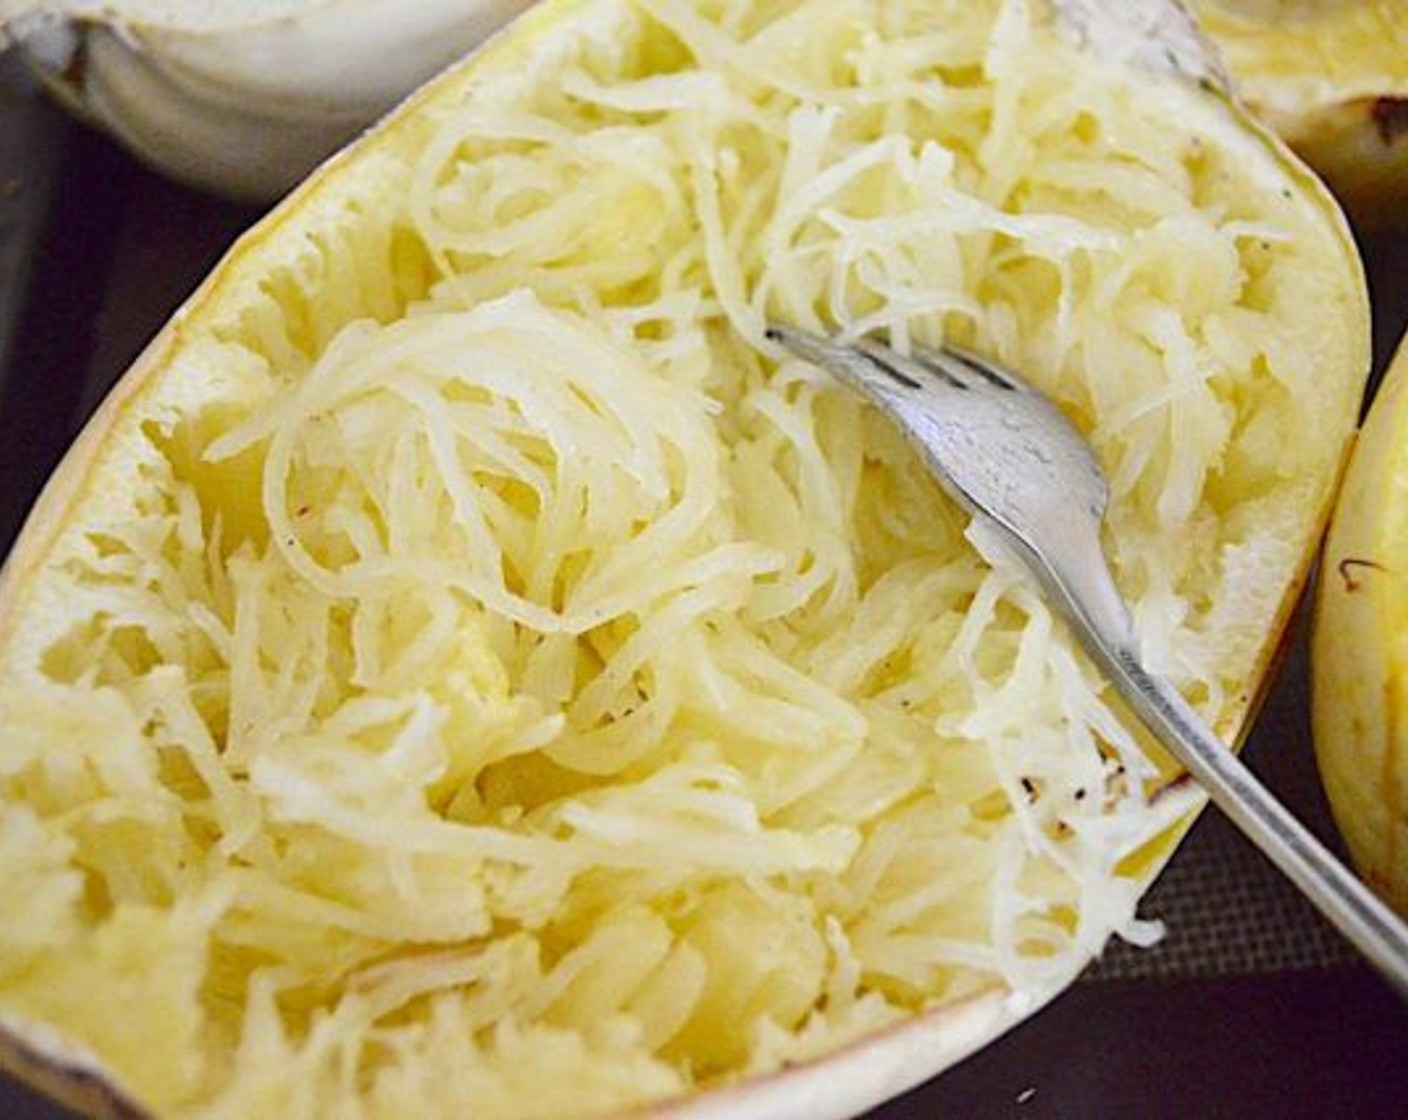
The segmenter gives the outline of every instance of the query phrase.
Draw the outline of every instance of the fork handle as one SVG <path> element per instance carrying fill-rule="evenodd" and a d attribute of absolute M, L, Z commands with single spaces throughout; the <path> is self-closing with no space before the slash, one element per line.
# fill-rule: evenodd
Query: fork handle
<path fill-rule="evenodd" d="M 1033 570 L 1061 609 L 1085 649 L 1133 711 L 1230 820 L 1274 864 L 1329 921 L 1383 973 L 1403 998 L 1408 999 L 1408 926 L 1294 817 L 1213 732 L 1176 689 L 1161 677 L 1147 671 L 1137 655 L 1132 624 L 1106 563 L 1093 522 L 1052 526 L 1043 536 L 1043 548 L 1025 546 Z"/>
<path fill-rule="evenodd" d="M 1086 647 L 1107 673 L 1129 706 L 1200 785 L 1223 813 L 1293 882 L 1318 910 L 1390 980 L 1402 997 L 1408 998 L 1408 926 L 1307 830 L 1212 732 L 1180 694 L 1163 679 L 1147 671 L 1127 648 L 1110 647 L 1086 631 Z"/>

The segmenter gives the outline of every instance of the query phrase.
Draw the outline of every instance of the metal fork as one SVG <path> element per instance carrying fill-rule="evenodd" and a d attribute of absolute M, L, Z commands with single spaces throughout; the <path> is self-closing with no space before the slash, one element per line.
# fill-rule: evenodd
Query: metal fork
<path fill-rule="evenodd" d="M 1142 666 L 1130 617 L 1109 570 L 1099 534 L 1109 490 L 1091 447 L 1054 403 L 1010 371 L 958 348 L 914 349 L 908 357 L 872 339 L 845 345 L 785 326 L 773 326 L 767 337 L 835 375 L 890 415 L 948 493 L 977 518 L 987 521 L 1024 562 L 1072 627 L 1085 650 L 1140 719 L 1228 817 L 1315 906 L 1408 998 L 1408 927 L 1298 821 L 1217 738 L 1174 687 Z"/>

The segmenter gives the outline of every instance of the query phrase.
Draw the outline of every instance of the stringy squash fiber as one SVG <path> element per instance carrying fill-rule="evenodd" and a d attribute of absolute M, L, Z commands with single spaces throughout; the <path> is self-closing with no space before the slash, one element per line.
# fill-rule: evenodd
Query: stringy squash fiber
<path fill-rule="evenodd" d="M 0 1000 L 13 1063 L 102 1109 L 95 1082 L 156 1113 L 208 1117 L 579 1115 L 687 1094 L 806 1060 L 916 1013 L 998 996 L 1007 1024 L 1069 981 L 1113 933 L 1149 940 L 1135 903 L 1192 799 L 1165 780 L 1034 587 L 970 528 L 883 419 L 820 373 L 766 343 L 765 322 L 972 346 L 1014 365 L 1053 395 L 1091 437 L 1113 484 L 1107 543 L 1150 663 L 1232 738 L 1253 701 L 1310 553 L 1359 397 L 1367 350 L 1362 277 L 1338 214 L 1316 183 L 1231 105 L 1185 42 L 1149 52 L 1135 15 L 1167 6 L 913 0 L 588 0 L 547 5 L 420 97 L 248 236 L 121 385 L 50 486 L 7 570 L 0 608 Z"/>

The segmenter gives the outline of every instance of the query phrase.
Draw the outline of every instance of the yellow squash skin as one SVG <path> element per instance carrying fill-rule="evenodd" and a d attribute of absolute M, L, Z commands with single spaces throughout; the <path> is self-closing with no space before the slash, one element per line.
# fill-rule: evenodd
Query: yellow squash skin
<path fill-rule="evenodd" d="M 1337 823 L 1355 862 L 1368 881 L 1400 912 L 1408 916 L 1408 350 L 1401 348 L 1376 398 L 1352 456 L 1327 541 L 1319 591 L 1312 659 L 1315 745 L 1324 786 Z"/>
<path fill-rule="evenodd" d="M 185 399 L 199 400 L 202 387 L 188 376 L 201 340 L 272 273 L 315 247 L 326 228 L 358 217 L 381 183 L 396 183 L 401 161 L 427 141 L 421 110 L 523 67 L 543 34 L 578 16 L 591 0 L 560 0 L 530 12 L 467 65 L 439 79 L 353 148 L 335 158 L 242 240 L 134 365 L 77 442 L 52 480 L 0 576 L 0 670 L 21 659 L 33 639 L 34 623 L 55 607 L 42 601 L 39 574 L 64 561 L 69 529 L 120 498 L 129 430 L 151 410 L 179 408 Z M 1027 1017 L 1057 989 L 1022 1001 L 993 990 L 914 1018 L 822 1058 L 653 1110 L 668 1116 L 801 1117 L 850 1115 L 932 1076 Z M 141 1114 L 131 1087 L 118 1084 L 95 1058 L 35 1024 L 0 1019 L 0 1063 L 85 1112 L 106 1116 Z M 1242 142 L 1275 153 L 1291 183 L 1318 211 L 1342 249 L 1345 356 L 1334 398 L 1350 412 L 1368 363 L 1367 300 L 1349 232 L 1330 195 L 1271 137 L 1229 105 L 1226 116 Z M 1306 510 L 1296 538 L 1301 545 L 1301 569 L 1279 594 L 1274 620 L 1260 644 L 1256 668 L 1231 704 L 1220 731 L 1230 740 L 1239 738 L 1264 687 L 1311 559 L 1329 499 L 1327 493 Z M 1118 54 L 1137 66 L 1164 57 L 1132 32 L 1116 13 L 1136 8 L 1146 15 L 1163 12 L 1178 27 L 1176 6 L 1160 2 L 1125 5 L 1109 3 L 1069 3 L 1073 24 L 1097 50 Z M 1136 879 L 1148 883 L 1192 820 L 1187 817 L 1142 853 Z M 1216 66 L 1183 66 L 1176 51 L 1173 67 L 1213 86 Z"/>
<path fill-rule="evenodd" d="M 1400 0 L 1196 0 L 1194 6 L 1205 28 L 1224 53 L 1239 90 L 1249 107 L 1323 175 L 1359 223 L 1367 227 L 1401 225 L 1408 221 L 1408 4 Z"/>

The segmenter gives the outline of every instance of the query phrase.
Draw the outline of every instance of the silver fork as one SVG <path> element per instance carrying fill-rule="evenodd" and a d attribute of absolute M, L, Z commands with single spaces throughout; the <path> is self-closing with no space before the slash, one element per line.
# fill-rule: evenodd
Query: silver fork
<path fill-rule="evenodd" d="M 1026 565 L 1071 625 L 1086 652 L 1132 709 L 1229 818 L 1314 905 L 1408 998 L 1408 927 L 1291 815 L 1219 739 L 1171 685 L 1142 666 L 1129 614 L 1110 573 L 1099 534 L 1109 490 L 1090 446 L 1053 402 L 1007 370 L 965 351 L 914 349 L 908 357 L 872 339 L 845 345 L 790 327 L 773 326 L 767 337 L 834 374 L 891 416 L 948 493 L 975 516 L 991 524 Z"/>

